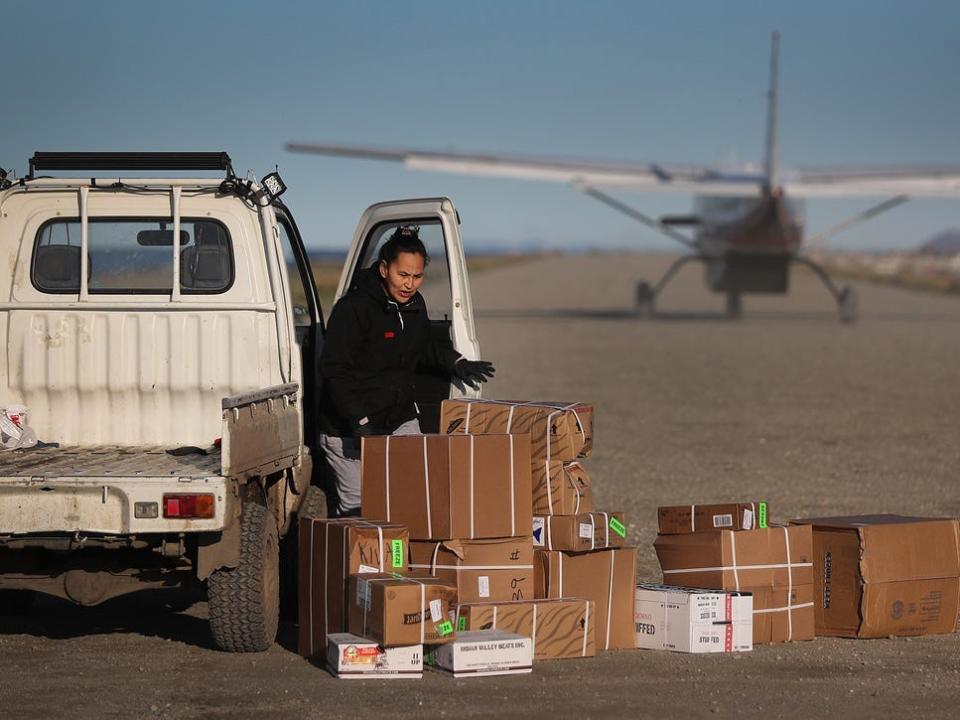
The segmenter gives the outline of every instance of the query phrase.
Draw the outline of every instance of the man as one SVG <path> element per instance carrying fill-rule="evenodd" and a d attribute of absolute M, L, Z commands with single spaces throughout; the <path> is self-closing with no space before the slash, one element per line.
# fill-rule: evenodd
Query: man
<path fill-rule="evenodd" d="M 359 515 L 360 498 L 360 438 L 373 435 L 420 434 L 419 411 L 414 399 L 415 376 L 417 369 L 429 368 L 458 378 L 474 388 L 495 374 L 490 362 L 465 360 L 459 353 L 432 340 L 425 301 L 419 291 L 430 258 L 415 226 L 400 226 L 381 247 L 377 263 L 360 273 L 356 283 L 334 308 L 329 321 L 320 363 L 324 386 L 320 425 L 320 443 L 336 494 L 336 516 Z"/>

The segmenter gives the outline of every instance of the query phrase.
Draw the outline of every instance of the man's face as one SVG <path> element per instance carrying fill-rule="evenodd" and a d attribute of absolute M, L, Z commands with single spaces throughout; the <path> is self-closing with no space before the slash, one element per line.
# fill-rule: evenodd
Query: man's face
<path fill-rule="evenodd" d="M 379 272 L 384 281 L 385 287 L 390 298 L 398 303 L 403 304 L 411 299 L 423 283 L 424 277 L 424 257 L 417 253 L 401 252 L 394 261 L 388 264 L 381 262 L 379 266 Z"/>

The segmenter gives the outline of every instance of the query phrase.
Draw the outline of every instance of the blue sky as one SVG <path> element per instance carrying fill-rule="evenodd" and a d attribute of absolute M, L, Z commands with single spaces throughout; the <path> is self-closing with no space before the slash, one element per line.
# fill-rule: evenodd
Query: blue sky
<path fill-rule="evenodd" d="M 36 149 L 228 150 L 238 169 L 264 174 L 278 164 L 291 189 L 286 198 L 311 246 L 343 249 L 363 208 L 377 200 L 448 194 L 460 209 L 468 250 L 488 244 L 557 247 L 669 247 L 671 243 L 563 185 L 409 172 L 397 165 L 291 155 L 282 148 L 287 140 L 350 142 L 448 149 L 684 162 L 760 161 L 770 30 L 782 31 L 781 157 L 784 164 L 960 163 L 959 3 L 951 2 L 807 2 L 374 2 L 328 3 L 177 2 L 5 3 L 0 31 L 4 52 L 0 135 L 0 166 L 25 171 L 27 158 Z M 960 198 L 915 201 L 834 241 L 837 247 L 910 247 L 945 227 L 960 227 Z M 871 203 L 863 199 L 808 202 L 808 228 L 814 232 Z M 622 198 L 653 213 L 685 211 L 691 205 L 687 196 L 623 194 Z"/>

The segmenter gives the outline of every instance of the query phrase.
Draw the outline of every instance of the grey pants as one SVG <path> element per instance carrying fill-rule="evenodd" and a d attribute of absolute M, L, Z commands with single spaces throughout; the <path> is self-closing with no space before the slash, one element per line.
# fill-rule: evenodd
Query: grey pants
<path fill-rule="evenodd" d="M 336 488 L 338 499 L 338 510 L 340 514 L 360 507 L 361 490 L 360 455 L 361 442 L 359 438 L 330 436 L 321 434 L 319 438 L 320 446 L 324 451 L 327 468 Z M 394 431 L 393 435 L 410 435 L 421 434 L 419 419 L 414 419 L 404 423 Z"/>

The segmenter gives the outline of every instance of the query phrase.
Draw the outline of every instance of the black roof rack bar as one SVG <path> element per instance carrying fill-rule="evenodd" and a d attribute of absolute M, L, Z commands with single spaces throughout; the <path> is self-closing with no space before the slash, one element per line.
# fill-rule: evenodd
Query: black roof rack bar
<path fill-rule="evenodd" d="M 127 171 L 139 170 L 168 171 L 191 170 L 224 171 L 232 177 L 233 173 L 231 160 L 226 152 L 38 152 L 30 160 L 30 176 L 33 177 L 36 171 L 122 170 Z"/>

